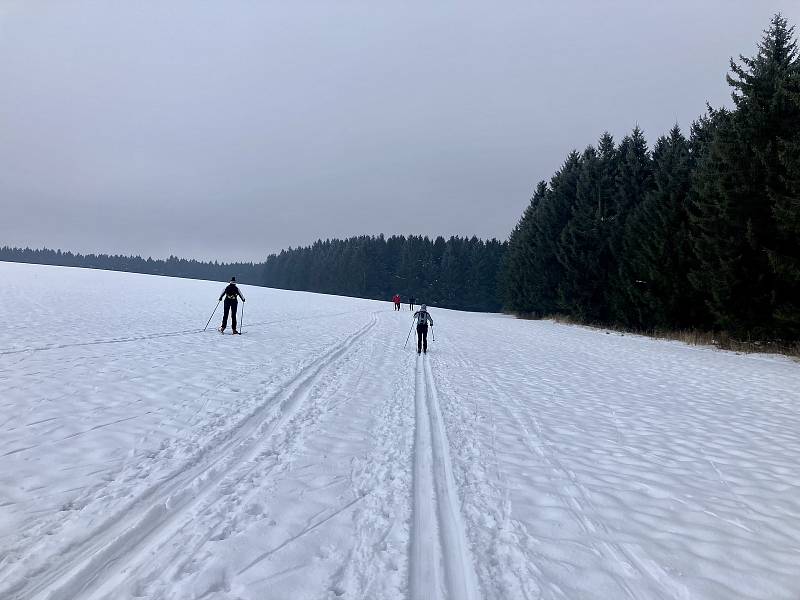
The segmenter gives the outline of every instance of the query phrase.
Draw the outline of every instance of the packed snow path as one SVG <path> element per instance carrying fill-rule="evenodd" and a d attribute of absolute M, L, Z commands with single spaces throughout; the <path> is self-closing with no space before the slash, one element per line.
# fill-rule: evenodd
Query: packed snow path
<path fill-rule="evenodd" d="M 412 536 L 412 557 L 409 587 L 410 597 L 422 600 L 448 597 L 469 600 L 479 598 L 472 563 L 464 533 L 457 491 L 451 469 L 448 444 L 442 421 L 435 385 L 427 356 L 419 355 L 416 365 L 414 475 L 414 516 Z M 444 569 L 444 578 L 439 572 Z M 440 536 L 431 535 L 438 531 Z"/>
<path fill-rule="evenodd" d="M 432 309 L 438 337 L 425 357 L 403 347 L 411 316 L 387 303 L 247 287 L 243 337 L 223 336 L 212 329 L 201 331 L 223 284 L 108 272 L 0 263 L 0 302 L 6 327 L 0 334 L 0 596 L 11 599 L 420 599 L 799 598 L 800 590 L 800 365 L 782 357 L 741 355 L 549 323 Z"/>

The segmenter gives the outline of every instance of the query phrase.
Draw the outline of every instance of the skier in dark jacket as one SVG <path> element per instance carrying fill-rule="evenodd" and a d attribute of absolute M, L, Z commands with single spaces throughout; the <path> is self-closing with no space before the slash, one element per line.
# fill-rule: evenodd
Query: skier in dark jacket
<path fill-rule="evenodd" d="M 219 330 L 222 334 L 226 330 L 229 313 L 231 314 L 231 321 L 233 334 L 238 334 L 237 323 L 238 297 L 245 303 L 245 299 L 237 287 L 235 277 L 232 277 L 230 282 L 223 291 L 219 298 L 220 302 L 224 297 L 224 312 L 222 324 Z"/>
<path fill-rule="evenodd" d="M 427 343 L 428 323 L 432 328 L 433 324 L 433 321 L 430 315 L 427 311 L 427 307 L 423 304 L 420 309 L 420 310 L 414 313 L 413 317 L 416 321 L 418 354 L 422 352 L 427 353 Z"/>
<path fill-rule="evenodd" d="M 415 303 L 415 299 L 414 297 L 410 297 L 409 300 L 409 307 L 413 312 Z"/>

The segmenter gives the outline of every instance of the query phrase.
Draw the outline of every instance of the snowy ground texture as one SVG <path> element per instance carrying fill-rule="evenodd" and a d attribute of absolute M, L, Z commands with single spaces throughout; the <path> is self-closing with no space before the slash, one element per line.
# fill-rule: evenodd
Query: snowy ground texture
<path fill-rule="evenodd" d="M 243 286 L 245 335 L 225 336 L 203 327 L 224 284 L 120 273 L 0 263 L 0 495 L 0 597 L 4 600 L 109 598 L 242 600 L 429 599 L 800 599 L 800 365 L 782 357 L 742 355 L 550 323 L 433 309 L 436 338 L 427 357 L 403 348 L 411 317 L 385 303 Z"/>

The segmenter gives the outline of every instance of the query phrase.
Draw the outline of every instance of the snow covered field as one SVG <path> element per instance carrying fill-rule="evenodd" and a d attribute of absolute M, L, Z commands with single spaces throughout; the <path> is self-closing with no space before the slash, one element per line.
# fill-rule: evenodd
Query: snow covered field
<path fill-rule="evenodd" d="M 381 599 L 800 599 L 800 365 L 782 357 L 742 355 L 550 323 L 433 309 L 436 337 L 426 358 L 403 348 L 411 317 L 386 303 L 241 286 L 246 298 L 243 336 L 223 336 L 204 325 L 224 284 L 110 272 L 0 263 L 0 555 L 0 598 L 6 600 L 100 598 L 288 600 Z"/>

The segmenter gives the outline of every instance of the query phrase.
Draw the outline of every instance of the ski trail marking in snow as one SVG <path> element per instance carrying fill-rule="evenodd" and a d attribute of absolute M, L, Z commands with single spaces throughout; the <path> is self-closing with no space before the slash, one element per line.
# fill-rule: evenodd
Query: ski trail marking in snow
<path fill-rule="evenodd" d="M 144 415 L 134 415 L 129 417 L 118 419 L 110 422 L 97 425 L 85 430 L 74 433 L 64 437 L 56 441 L 63 441 L 103 428 L 116 424 L 135 419 L 139 418 Z M 148 411 L 142 414 L 150 414 L 151 411 Z"/>
<path fill-rule="evenodd" d="M 434 497 L 430 424 L 425 397 L 425 375 L 421 365 L 422 358 L 418 357 L 416 364 L 415 381 L 415 413 L 414 470 L 413 481 L 414 495 L 409 584 L 410 600 L 432 600 L 440 596 L 440 587 L 436 557 L 435 520 L 433 503 Z"/>
<path fill-rule="evenodd" d="M 479 597 L 476 578 L 466 538 L 457 489 L 452 471 L 448 441 L 439 405 L 439 401 L 429 361 L 426 356 L 423 360 L 425 372 L 427 405 L 431 423 L 431 439 L 433 447 L 434 475 L 438 503 L 439 523 L 447 581 L 447 586 L 451 598 L 461 600 L 475 600 Z"/>
<path fill-rule="evenodd" d="M 414 474 L 414 498 L 411 564 L 409 588 L 411 600 L 440 599 L 443 590 L 449 600 L 477 600 L 479 596 L 477 581 L 464 530 L 456 484 L 452 472 L 447 438 L 439 406 L 438 396 L 427 357 L 418 356 L 415 377 L 415 404 L 416 420 Z M 442 582 L 439 565 L 443 566 L 444 578 Z"/>
<path fill-rule="evenodd" d="M 148 555 L 148 549 L 158 545 L 159 540 L 169 538 L 175 530 L 182 527 L 193 506 L 218 487 L 235 465 L 252 461 L 268 446 L 274 434 L 293 417 L 308 392 L 326 370 L 340 358 L 378 322 L 374 313 L 369 323 L 311 363 L 290 380 L 280 392 L 267 398 L 247 417 L 234 426 L 217 445 L 201 449 L 182 466 L 135 498 L 125 507 L 85 534 L 84 539 L 75 541 L 51 561 L 50 570 L 24 574 L 20 580 L 0 589 L 0 596 L 5 600 L 31 600 L 38 597 L 53 600 L 71 600 L 77 597 L 109 597 L 103 587 L 106 582 L 112 588 L 124 580 L 126 567 L 134 559 Z"/>
<path fill-rule="evenodd" d="M 501 397 L 487 390 L 475 369 L 475 363 L 459 352 L 445 357 L 437 353 L 430 357 L 431 367 L 439 375 L 437 389 L 440 410 L 448 428 L 448 438 L 454 472 L 459 489 L 462 515 L 471 526 L 465 530 L 469 537 L 471 555 L 482 558 L 473 562 L 484 599 L 503 600 L 507 598 L 561 600 L 569 600 L 564 593 L 544 576 L 536 556 L 527 551 L 540 542 L 529 535 L 523 524 L 511 518 L 511 504 L 506 477 L 501 466 L 498 448 L 496 404 Z"/>
<path fill-rule="evenodd" d="M 85 430 L 73 433 L 64 437 L 47 442 L 14 449 L 5 453 L 0 456 L 6 456 L 49 445 L 56 445 L 61 442 L 113 425 L 132 420 L 137 419 L 147 414 L 151 414 L 151 410 L 139 415 L 135 415 L 128 417 L 97 425 Z M 40 423 L 54 420 L 52 419 L 45 419 L 47 420 L 40 421 Z"/>
<path fill-rule="evenodd" d="M 149 557 L 141 554 L 142 561 L 129 561 L 133 566 L 125 572 L 126 582 L 112 591 L 119 595 L 128 590 L 139 590 L 144 597 L 159 598 L 181 584 L 189 573 L 206 570 L 196 567 L 198 561 L 205 564 L 209 552 L 214 552 L 206 543 L 221 541 L 244 532 L 247 528 L 247 517 L 236 510 L 245 504 L 260 506 L 271 493 L 272 484 L 288 471 L 296 473 L 308 469 L 311 465 L 295 468 L 294 461 L 311 429 L 320 434 L 318 418 L 330 411 L 329 394 L 342 389 L 342 375 L 346 379 L 353 365 L 359 365 L 358 371 L 362 373 L 369 363 L 363 359 L 368 344 L 360 342 L 334 365 L 329 364 L 314 384 L 310 385 L 297 411 L 267 447 L 251 460 L 238 463 L 217 488 L 224 493 L 216 492 L 196 503 L 191 511 L 181 517 L 182 524 L 148 544 Z M 332 514 L 329 507 L 323 508 L 308 518 L 304 526 L 267 556 L 266 560 L 349 509 L 357 502 L 347 502 Z M 347 479 L 343 473 L 322 486 L 316 487 L 316 491 Z M 262 552 L 263 546 L 257 545 L 245 560 L 250 561 L 252 556 Z M 248 581 L 244 585 L 248 587 L 277 575 L 273 574 L 267 578 Z M 262 514 L 262 508 L 244 511 L 250 516 Z M 225 575 L 230 582 L 234 574 L 232 565 L 231 570 L 225 569 Z M 279 502 L 272 507 L 273 516 L 279 508 Z M 295 500 L 302 500 L 305 491 L 301 491 Z M 283 572 L 288 575 L 297 569 L 290 568 Z M 362 500 L 362 494 L 356 493 L 356 500 Z M 107 592 L 108 584 L 101 592 Z"/>
<path fill-rule="evenodd" d="M 43 419 L 24 424 L 27 428 L 28 427 L 48 422 L 53 421 L 58 419 L 58 417 L 51 417 L 49 418 Z"/>
<path fill-rule="evenodd" d="M 359 496 L 339 507 L 323 518 L 315 521 L 298 533 L 288 538 L 277 546 L 262 553 L 237 572 L 238 575 L 245 573 L 254 566 L 283 548 L 314 530 L 364 499 L 366 496 Z"/>
<path fill-rule="evenodd" d="M 348 391 L 353 403 L 349 410 L 357 411 L 349 421 L 369 436 L 368 448 L 354 452 L 349 467 L 349 480 L 353 495 L 365 497 L 353 512 L 350 534 L 353 542 L 344 554 L 340 566 L 331 573 L 328 587 L 330 598 L 380 598 L 397 600 L 408 597 L 409 551 L 413 498 L 414 406 L 411 401 L 415 392 L 414 368 L 416 357 L 373 336 L 373 344 L 366 349 L 371 358 Z"/>
<path fill-rule="evenodd" d="M 215 329 L 188 329 L 179 331 L 156 333 L 138 336 L 70 343 L 9 350 L 0 350 L 0 356 L 56 350 L 68 348 L 125 343 L 180 336 L 192 335 L 202 333 L 220 333 Z M 312 319 L 328 318 L 361 312 L 360 308 L 358 311 L 348 311 L 293 318 L 285 318 L 269 321 L 248 323 L 248 329 L 260 326 L 281 323 L 302 321 Z"/>
<path fill-rule="evenodd" d="M 202 329 L 194 329 L 172 332 L 167 332 L 127 338 L 123 338 L 85 342 L 80 342 L 65 344 L 58 344 L 29 348 L 0 351 L 0 356 L 17 354 L 29 352 L 38 352 L 51 350 L 98 345 L 123 343 L 170 337 L 180 336 L 201 333 L 205 330 Z"/>

